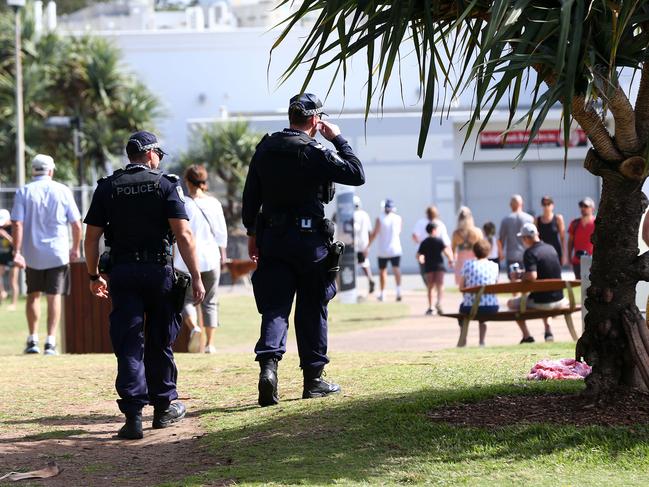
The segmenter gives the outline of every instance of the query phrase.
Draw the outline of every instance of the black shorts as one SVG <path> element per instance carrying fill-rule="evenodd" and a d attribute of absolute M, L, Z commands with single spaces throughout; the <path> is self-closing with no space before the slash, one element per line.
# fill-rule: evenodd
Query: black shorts
<path fill-rule="evenodd" d="M 42 292 L 49 295 L 66 295 L 70 293 L 69 270 L 69 264 L 63 266 L 40 270 L 27 267 L 26 272 L 27 293 Z"/>
<path fill-rule="evenodd" d="M 13 264 L 13 257 L 11 252 L 7 253 L 0 253 L 0 265 L 3 266 L 12 266 Z"/>
<path fill-rule="evenodd" d="M 378 265 L 379 269 L 386 269 L 387 267 L 388 261 L 392 266 L 394 268 L 398 268 L 400 265 L 400 260 L 401 256 L 394 256 L 396 257 L 386 258 L 378 257 Z"/>
<path fill-rule="evenodd" d="M 366 258 L 364 252 L 357 252 L 356 254 L 357 258 L 357 262 L 358 264 L 362 264 L 365 262 Z"/>

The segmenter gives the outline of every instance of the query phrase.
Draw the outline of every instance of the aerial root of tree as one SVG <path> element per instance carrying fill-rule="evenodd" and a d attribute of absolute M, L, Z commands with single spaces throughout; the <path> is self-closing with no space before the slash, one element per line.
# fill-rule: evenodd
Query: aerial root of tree
<path fill-rule="evenodd" d="M 621 320 L 628 338 L 631 352 L 633 356 L 636 368 L 644 383 L 644 389 L 649 388 L 649 350 L 641 335 L 641 328 L 646 328 L 646 323 L 641 323 L 644 321 L 636 308 L 628 308 L 621 311 Z"/>

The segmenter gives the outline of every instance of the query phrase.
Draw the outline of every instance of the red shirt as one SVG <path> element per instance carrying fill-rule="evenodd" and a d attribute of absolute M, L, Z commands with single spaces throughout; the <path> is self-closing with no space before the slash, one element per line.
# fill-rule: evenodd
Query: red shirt
<path fill-rule="evenodd" d="M 589 255 L 593 255 L 593 245 L 591 241 L 591 237 L 595 228 L 595 222 L 594 218 L 591 222 L 584 225 L 580 218 L 572 221 L 569 227 L 569 234 L 573 240 L 573 252 L 571 260 L 572 264 L 579 264 L 580 258 L 576 255 L 578 251 L 586 251 Z"/>

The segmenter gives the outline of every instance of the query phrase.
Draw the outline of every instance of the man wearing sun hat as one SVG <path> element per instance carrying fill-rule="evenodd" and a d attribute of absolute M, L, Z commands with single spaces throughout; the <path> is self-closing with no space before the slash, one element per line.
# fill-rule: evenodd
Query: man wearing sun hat
<path fill-rule="evenodd" d="M 39 154 L 32 159 L 32 182 L 17 190 L 11 214 L 13 224 L 14 254 L 14 264 L 26 268 L 27 295 L 26 312 L 29 331 L 25 353 L 35 354 L 40 352 L 38 333 L 40 314 L 40 297 L 43 292 L 47 297 L 47 337 L 44 349 L 45 355 L 56 355 L 56 335 L 61 313 L 61 294 L 69 294 L 69 261 L 78 260 L 82 229 L 79 211 L 69 188 L 61 183 L 53 181 L 55 166 L 53 158 L 49 155 Z M 68 226 L 72 227 L 72 245 L 69 240 Z"/>
<path fill-rule="evenodd" d="M 181 318 L 173 300 L 174 270 L 172 264 L 172 247 L 175 241 L 191 275 L 194 304 L 201 303 L 205 293 L 199 270 L 194 241 L 184 204 L 184 196 L 177 176 L 164 174 L 159 167 L 164 154 L 155 135 L 144 130 L 131 135 L 125 148 L 130 163 L 99 181 L 85 220 L 87 227 L 84 245 L 90 290 L 98 298 L 112 297 L 112 311 L 110 315 L 110 337 L 118 365 L 115 385 L 119 396 L 118 407 L 127 419 L 117 436 L 126 440 L 143 438 L 142 410 L 145 405 L 153 405 L 153 429 L 165 428 L 181 420 L 187 411 L 179 400 L 176 387 L 177 373 L 172 347 L 180 329 Z M 102 234 L 110 251 L 111 269 L 99 268 L 99 245 Z"/>

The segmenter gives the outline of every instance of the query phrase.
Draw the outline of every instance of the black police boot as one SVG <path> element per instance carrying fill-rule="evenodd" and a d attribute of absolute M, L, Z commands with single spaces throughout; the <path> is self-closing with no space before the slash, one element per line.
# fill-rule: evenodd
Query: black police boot
<path fill-rule="evenodd" d="M 304 386 L 302 398 L 305 399 L 323 397 L 334 393 L 338 393 L 342 390 L 339 385 L 334 383 L 325 381 L 322 377 L 324 367 L 313 369 L 303 369 L 304 379 Z"/>
<path fill-rule="evenodd" d="M 278 359 L 275 358 L 260 360 L 260 367 L 261 369 L 259 377 L 258 390 L 259 391 L 258 402 L 261 407 L 275 405 L 279 403 L 278 390 L 277 391 L 278 381 L 277 373 L 278 363 Z"/>
<path fill-rule="evenodd" d="M 178 402 L 170 403 L 166 409 L 159 408 L 155 408 L 154 411 L 152 427 L 155 429 L 165 428 L 181 420 L 186 415 L 186 408 L 182 402 L 176 401 Z"/>
<path fill-rule="evenodd" d="M 117 434 L 118 437 L 124 439 L 143 439 L 142 418 L 141 414 L 135 414 L 133 415 L 126 416 L 126 421 L 124 425 L 120 429 Z"/>

